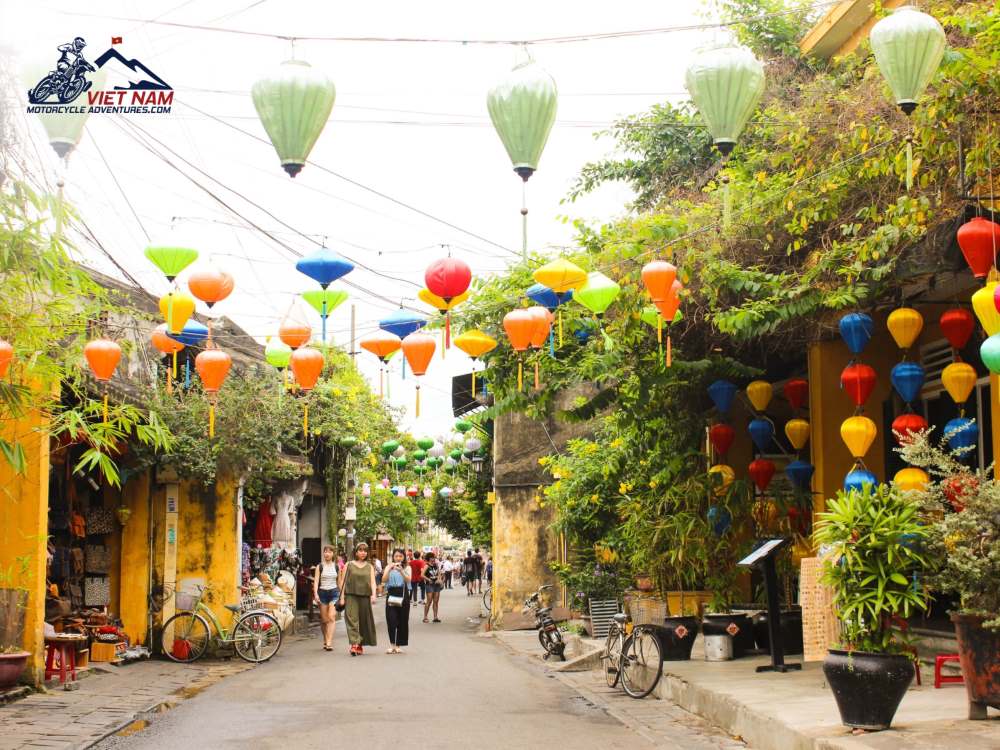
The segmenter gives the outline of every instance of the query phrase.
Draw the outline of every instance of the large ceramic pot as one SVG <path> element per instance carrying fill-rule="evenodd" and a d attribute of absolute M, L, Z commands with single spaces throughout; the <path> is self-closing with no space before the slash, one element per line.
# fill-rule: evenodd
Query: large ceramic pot
<path fill-rule="evenodd" d="M 698 619 L 690 616 L 675 616 L 665 618 L 661 627 L 657 630 L 664 661 L 670 661 L 689 660 L 698 631 Z"/>
<path fill-rule="evenodd" d="M 784 654 L 798 654 L 803 652 L 802 613 L 800 609 L 783 609 L 781 613 L 780 624 Z M 756 614 L 753 618 L 753 633 L 757 648 L 761 649 L 766 653 L 770 653 L 769 621 L 767 612 L 763 611 Z"/>
<path fill-rule="evenodd" d="M 969 719 L 987 719 L 987 705 L 1000 709 L 1000 631 L 984 629 L 981 625 L 985 618 L 976 616 L 955 614 L 950 617 L 955 625 L 962 672 L 969 702 Z"/>
<path fill-rule="evenodd" d="M 6 689 L 16 685 L 20 677 L 24 670 L 25 665 L 30 653 L 25 651 L 8 654 L 0 654 L 0 689 Z"/>
<path fill-rule="evenodd" d="M 824 662 L 823 670 L 836 700 L 843 724 L 850 727 L 874 731 L 887 729 L 915 673 L 913 664 L 908 656 L 830 649 Z"/>
<path fill-rule="evenodd" d="M 751 618 L 746 614 L 739 614 L 728 613 L 724 614 L 706 614 L 702 622 L 702 632 L 704 636 L 729 634 L 733 641 L 733 658 L 739 658 L 746 655 L 748 651 L 754 649 L 754 639 Z"/>

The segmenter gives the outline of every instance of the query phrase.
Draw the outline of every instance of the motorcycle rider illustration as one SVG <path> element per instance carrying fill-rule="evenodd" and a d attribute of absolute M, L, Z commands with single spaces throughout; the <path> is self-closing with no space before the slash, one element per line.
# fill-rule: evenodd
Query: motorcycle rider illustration
<path fill-rule="evenodd" d="M 82 51 L 86 44 L 85 40 L 81 37 L 77 37 L 72 41 L 56 47 L 61 54 L 56 66 L 59 71 L 68 76 L 68 71 L 77 61 L 82 60 L 86 62 L 83 57 Z"/>
<path fill-rule="evenodd" d="M 83 57 L 82 50 L 87 45 L 83 37 L 76 37 L 71 41 L 56 47 L 60 54 L 55 68 L 29 92 L 29 102 L 36 104 L 45 103 L 50 96 L 55 95 L 60 103 L 69 103 L 92 87 L 92 82 L 85 79 L 84 72 L 94 72 L 95 68 Z"/>

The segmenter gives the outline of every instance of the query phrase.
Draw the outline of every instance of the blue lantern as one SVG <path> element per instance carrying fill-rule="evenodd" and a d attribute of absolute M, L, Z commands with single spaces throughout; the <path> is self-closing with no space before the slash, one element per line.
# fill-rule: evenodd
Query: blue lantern
<path fill-rule="evenodd" d="M 586 344 L 597 330 L 597 323 L 591 319 L 579 319 L 576 324 L 573 331 L 574 336 L 580 344 Z M 551 331 L 550 333 L 550 343 L 551 341 Z"/>
<path fill-rule="evenodd" d="M 856 355 L 861 353 L 870 340 L 873 332 L 873 322 L 871 317 L 864 313 L 849 313 L 840 318 L 839 325 L 840 335 L 852 353 Z"/>
<path fill-rule="evenodd" d="M 540 283 L 536 283 L 526 290 L 526 296 L 541 306 L 553 311 L 560 305 L 572 300 L 574 292 L 570 289 L 563 293 L 557 293 L 548 287 Z"/>
<path fill-rule="evenodd" d="M 179 342 L 187 346 L 195 346 L 207 338 L 208 334 L 208 328 L 204 325 L 190 318 L 178 334 L 167 334 L 169 338 Z"/>
<path fill-rule="evenodd" d="M 379 328 L 397 336 L 401 339 L 425 326 L 427 322 L 426 318 L 417 313 L 400 308 L 379 321 Z"/>
<path fill-rule="evenodd" d="M 774 428 L 772 423 L 766 419 L 758 418 L 753 420 L 749 424 L 748 429 L 752 440 L 760 452 L 765 453 L 771 445 L 774 434 Z"/>
<path fill-rule="evenodd" d="M 718 411 L 723 414 L 727 414 L 730 410 L 737 391 L 736 385 L 730 381 L 722 380 L 717 380 L 708 387 L 708 393 Z"/>
<path fill-rule="evenodd" d="M 732 519 L 730 512 L 725 507 L 715 506 L 710 506 L 707 511 L 707 518 L 717 536 L 721 536 L 730 528 Z"/>
<path fill-rule="evenodd" d="M 863 492 L 866 485 L 874 489 L 878 483 L 877 477 L 871 472 L 863 468 L 855 468 L 846 475 L 843 487 L 846 492 L 854 491 Z"/>
<path fill-rule="evenodd" d="M 801 460 L 794 460 L 787 465 L 785 469 L 786 476 L 796 488 L 809 490 L 811 481 L 815 468 L 812 464 Z"/>
<path fill-rule="evenodd" d="M 975 421 L 971 419 L 963 417 L 959 417 L 949 421 L 945 426 L 944 431 L 944 435 L 951 450 L 967 449 L 973 447 L 977 444 L 979 430 Z"/>
<path fill-rule="evenodd" d="M 316 252 L 297 261 L 296 270 L 317 281 L 324 290 L 333 282 L 350 272 L 354 269 L 354 264 L 325 247 L 321 247 Z"/>
<path fill-rule="evenodd" d="M 894 366 L 891 371 L 891 383 L 904 402 L 909 404 L 916 400 L 924 383 L 925 375 L 924 367 L 916 363 L 904 361 Z"/>

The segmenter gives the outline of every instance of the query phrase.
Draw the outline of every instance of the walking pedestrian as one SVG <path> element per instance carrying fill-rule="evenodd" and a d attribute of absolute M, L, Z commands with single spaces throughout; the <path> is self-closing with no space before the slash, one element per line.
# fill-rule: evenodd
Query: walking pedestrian
<path fill-rule="evenodd" d="M 443 587 L 442 581 L 443 571 L 439 562 L 433 552 L 429 552 L 425 555 L 426 563 L 423 575 L 426 592 L 426 599 L 423 622 L 428 622 L 428 614 L 433 608 L 433 622 L 437 623 L 441 622 L 438 616 L 440 593 Z"/>
<path fill-rule="evenodd" d="M 421 557 L 421 552 L 414 552 L 410 565 L 412 574 L 411 581 L 411 598 L 413 606 L 417 606 L 420 603 L 424 603 L 425 595 L 425 590 L 423 578 L 423 572 L 425 564 Z"/>
<path fill-rule="evenodd" d="M 476 570 L 476 562 L 473 556 L 473 551 L 469 549 L 466 556 L 463 561 L 462 574 L 463 572 L 463 579 L 466 584 L 467 592 L 467 596 L 475 596 L 475 585 L 477 573 Z"/>
<path fill-rule="evenodd" d="M 322 561 L 314 568 L 313 579 L 313 599 L 319 606 L 324 651 L 332 651 L 336 620 L 335 603 L 339 598 L 340 594 L 338 586 L 339 572 L 335 559 L 335 550 L 331 545 L 325 545 L 322 551 Z"/>
<path fill-rule="evenodd" d="M 486 565 L 486 573 L 487 585 L 490 586 L 492 585 L 493 575 L 493 561 L 491 556 L 488 555 Z"/>
<path fill-rule="evenodd" d="M 345 609 L 345 617 L 352 656 L 363 655 L 363 645 L 376 646 L 377 640 L 372 605 L 376 602 L 375 585 L 375 568 L 368 560 L 368 545 L 362 542 L 355 547 L 355 559 L 345 565 L 340 584 L 341 593 L 339 602 Z"/>
<path fill-rule="evenodd" d="M 383 563 L 377 556 L 374 560 L 376 589 L 376 596 L 380 596 L 381 592 L 383 573 Z"/>
<path fill-rule="evenodd" d="M 448 556 L 442 564 L 444 589 L 452 589 L 452 578 L 454 570 L 454 565 L 451 556 Z"/>
<path fill-rule="evenodd" d="M 402 548 L 398 548 L 393 551 L 391 561 L 387 563 L 384 573 L 386 582 L 386 622 L 389 636 L 390 646 L 386 653 L 391 654 L 403 653 L 400 648 L 408 646 L 408 628 L 410 601 L 409 586 L 412 572 Z"/>
<path fill-rule="evenodd" d="M 484 575 L 485 564 L 484 559 L 478 547 L 475 551 L 474 557 L 476 565 L 476 578 L 477 592 L 481 594 L 482 592 L 482 582 Z"/>

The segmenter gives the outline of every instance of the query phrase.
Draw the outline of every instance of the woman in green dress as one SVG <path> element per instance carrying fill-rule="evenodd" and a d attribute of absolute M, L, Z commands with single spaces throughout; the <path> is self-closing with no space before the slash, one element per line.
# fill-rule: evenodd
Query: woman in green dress
<path fill-rule="evenodd" d="M 348 563 L 343 569 L 340 582 L 340 603 L 345 606 L 345 618 L 352 657 L 363 654 L 363 646 L 377 646 L 376 633 L 372 606 L 376 600 L 375 568 L 368 560 L 368 546 L 363 542 L 355 547 L 355 559 Z"/>

